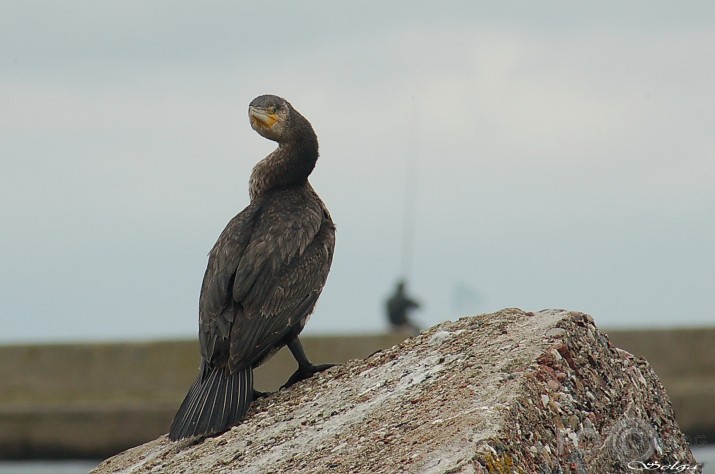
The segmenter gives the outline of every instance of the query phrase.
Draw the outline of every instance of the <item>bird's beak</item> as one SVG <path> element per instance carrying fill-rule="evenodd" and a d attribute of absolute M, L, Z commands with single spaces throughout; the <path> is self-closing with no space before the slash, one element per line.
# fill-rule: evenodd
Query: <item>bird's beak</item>
<path fill-rule="evenodd" d="M 276 114 L 269 114 L 262 109 L 253 106 L 249 106 L 249 117 L 252 125 L 256 126 L 260 126 L 262 128 L 270 129 L 278 120 Z"/>

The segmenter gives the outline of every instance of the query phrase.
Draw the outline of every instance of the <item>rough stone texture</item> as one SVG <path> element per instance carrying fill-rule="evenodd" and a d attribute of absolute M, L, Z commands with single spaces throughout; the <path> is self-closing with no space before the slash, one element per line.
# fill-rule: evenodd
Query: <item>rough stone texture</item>
<path fill-rule="evenodd" d="M 695 461 L 674 419 L 667 394 L 646 361 L 614 347 L 586 314 L 556 310 L 529 313 L 509 308 L 500 312 L 447 322 L 364 360 L 353 360 L 255 403 L 244 422 L 224 434 L 213 438 L 173 443 L 162 437 L 108 459 L 93 472 L 211 473 L 233 472 L 262 473 L 329 472 L 333 473 L 396 472 L 437 473 L 608 473 L 631 472 L 637 462 L 695 466 Z"/>

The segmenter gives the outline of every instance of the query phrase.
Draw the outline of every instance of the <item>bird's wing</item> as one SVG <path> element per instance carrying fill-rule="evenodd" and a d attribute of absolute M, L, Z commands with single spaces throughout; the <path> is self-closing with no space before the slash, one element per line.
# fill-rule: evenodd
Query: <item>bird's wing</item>
<path fill-rule="evenodd" d="M 332 222 L 319 201 L 290 201 L 291 196 L 272 196 L 257 205 L 253 211 L 245 210 L 229 224 L 212 251 L 204 281 L 200 306 L 200 339 L 205 358 L 219 362 L 230 355 L 232 369 L 252 363 L 259 359 L 283 338 L 310 313 L 324 284 L 330 265 L 334 243 Z"/>
<path fill-rule="evenodd" d="M 199 303 L 199 339 L 202 357 L 213 365 L 220 365 L 225 362 L 228 355 L 228 340 L 233 320 L 234 304 L 232 294 L 236 271 L 241 261 L 243 255 L 250 241 L 259 207 L 252 203 L 229 222 L 209 254 L 208 263 L 203 280 Z"/>
<path fill-rule="evenodd" d="M 310 243 L 300 255 L 296 254 L 293 259 L 270 279 L 263 297 L 249 300 L 244 308 L 243 318 L 236 318 L 231 336 L 230 366 L 237 369 L 246 363 L 255 363 L 293 331 L 300 332 L 312 311 L 325 283 L 331 265 L 334 243 L 334 228 L 331 221 L 325 221 Z"/>

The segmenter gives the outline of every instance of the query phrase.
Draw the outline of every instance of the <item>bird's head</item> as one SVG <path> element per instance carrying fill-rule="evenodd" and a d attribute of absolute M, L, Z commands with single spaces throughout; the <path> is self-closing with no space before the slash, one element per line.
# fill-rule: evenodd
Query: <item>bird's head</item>
<path fill-rule="evenodd" d="M 264 137 L 279 143 L 291 140 L 292 122 L 295 118 L 294 115 L 299 115 L 292 107 L 290 103 L 284 99 L 273 95 L 263 95 L 256 98 L 250 103 L 248 113 L 251 126 L 254 130 Z"/>

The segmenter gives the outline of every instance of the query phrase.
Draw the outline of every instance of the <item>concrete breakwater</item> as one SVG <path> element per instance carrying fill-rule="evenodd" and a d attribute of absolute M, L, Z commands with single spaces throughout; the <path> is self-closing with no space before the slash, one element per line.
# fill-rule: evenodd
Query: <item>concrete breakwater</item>
<path fill-rule="evenodd" d="M 5 459 L 38 458 L 103 458 L 166 433 L 173 414 L 198 370 L 198 350 L 196 341 L 173 342 L 0 346 L 0 457 Z M 715 328 L 633 331 L 607 331 L 613 344 L 649 361 L 665 387 L 672 402 L 676 419 L 691 443 L 715 443 L 715 350 L 711 342 L 715 339 Z M 362 358 L 400 342 L 404 338 L 398 335 L 365 335 L 361 336 L 305 337 L 304 344 L 310 357 L 317 362 L 339 362 Z M 256 371 L 256 386 L 262 390 L 274 390 L 283 383 L 295 368 L 288 351 L 282 351 L 273 360 Z"/>

